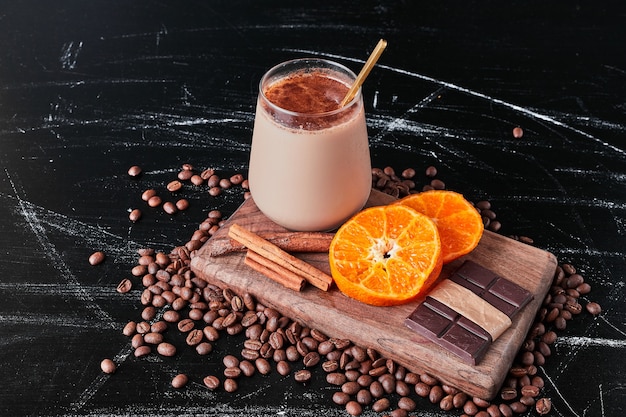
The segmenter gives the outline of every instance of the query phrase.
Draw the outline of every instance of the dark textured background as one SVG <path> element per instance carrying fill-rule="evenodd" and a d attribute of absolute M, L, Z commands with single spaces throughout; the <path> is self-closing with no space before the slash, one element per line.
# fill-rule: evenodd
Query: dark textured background
<path fill-rule="evenodd" d="M 237 394 L 211 393 L 201 385 L 201 377 L 219 370 L 222 353 L 240 350 L 241 339 L 220 340 L 213 355 L 202 358 L 187 350 L 173 359 L 135 359 L 121 330 L 126 321 L 139 318 L 138 292 L 120 296 L 114 288 L 136 262 L 135 248 L 148 246 L 167 251 L 186 242 L 208 211 L 216 207 L 229 215 L 242 201 L 241 192 L 232 190 L 215 199 L 199 188 L 185 190 L 192 209 L 172 217 L 155 210 L 144 210 L 144 218 L 134 226 L 128 220 L 128 209 L 144 206 L 139 194 L 148 187 L 164 187 L 186 161 L 200 168 L 213 167 L 225 175 L 246 171 L 258 79 L 268 68 L 283 60 L 313 55 L 338 60 L 357 72 L 378 39 L 385 36 L 390 45 L 364 86 L 373 166 L 413 167 L 421 174 L 428 165 L 436 165 L 448 188 L 464 193 L 470 200 L 489 199 L 503 224 L 501 234 L 530 236 L 538 246 L 575 265 L 594 287 L 584 301 L 599 301 L 604 311 L 598 318 L 583 313 L 561 333 L 553 355 L 539 372 L 546 380 L 545 395 L 553 399 L 554 416 L 618 416 L 626 409 L 625 327 L 626 223 L 626 8 L 619 3 L 563 2 L 451 2 L 371 1 L 355 2 L 247 1 L 32 1 L 3 2 L 0 6 L 0 186 L 0 415 L 235 415 L 260 416 L 345 415 L 330 400 L 333 390 L 327 387 L 321 374 L 307 388 L 275 375 L 243 381 Z M 105 356 L 122 361 L 115 376 L 103 376 L 98 365 Z M 194 382 L 178 392 L 169 387 L 172 374 L 187 372 Z M 108 253 L 106 262 L 91 268 L 86 259 L 97 248 Z M 420 400 L 420 416 L 459 415 L 443 412 Z M 125 171 L 136 163 L 145 169 L 140 180 L 129 179 Z M 521 140 L 511 136 L 513 126 L 525 129 Z"/>

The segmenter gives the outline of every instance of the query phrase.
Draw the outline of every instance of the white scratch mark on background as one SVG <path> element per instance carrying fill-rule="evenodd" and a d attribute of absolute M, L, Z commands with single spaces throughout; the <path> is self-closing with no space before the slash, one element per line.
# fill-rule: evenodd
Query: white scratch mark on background
<path fill-rule="evenodd" d="M 559 389 L 554 382 L 550 376 L 546 373 L 544 368 L 542 366 L 541 368 L 545 377 L 550 383 L 554 391 L 567 407 L 575 417 L 580 417 L 580 415 L 574 411 L 574 410 L 567 400 L 565 399 Z"/>
<path fill-rule="evenodd" d="M 52 265 L 60 272 L 61 278 L 69 284 L 79 288 L 77 298 L 82 301 L 85 307 L 90 311 L 102 322 L 107 324 L 111 328 L 116 328 L 116 325 L 111 316 L 98 305 L 90 294 L 81 287 L 79 282 L 76 277 L 63 260 L 63 258 L 49 239 L 45 229 L 41 223 L 35 211 L 20 197 L 20 193 L 16 184 L 11 177 L 7 169 L 5 167 L 5 173 L 14 192 L 17 199 L 17 206 L 19 214 L 24 218 L 41 246 L 46 257 L 50 260 Z"/>
<path fill-rule="evenodd" d="M 547 115 L 485 94 L 480 92 L 463 87 L 456 84 L 444 81 L 428 76 L 414 72 L 382 64 L 377 64 L 378 67 L 384 69 L 397 73 L 424 80 L 452 90 L 457 91 L 486 100 L 489 102 L 509 108 L 536 120 L 541 120 L 552 124 L 575 132 L 600 144 L 605 147 L 626 156 L 626 151 L 610 144 L 588 133 L 578 129 Z M 335 54 L 323 53 L 314 50 L 292 49 L 287 48 L 281 50 L 289 52 L 303 53 L 327 57 L 335 59 L 341 59 L 349 61 L 363 63 L 364 60 Z"/>
<path fill-rule="evenodd" d="M 577 346 L 588 347 L 592 346 L 613 348 L 618 349 L 622 349 L 626 348 L 626 340 L 599 338 L 568 336 L 562 336 L 557 339 L 554 345 Z"/>
<path fill-rule="evenodd" d="M 71 70 L 75 69 L 78 57 L 78 55 L 83 47 L 83 43 L 82 41 L 75 44 L 73 40 L 63 45 L 61 55 L 59 59 L 61 63 L 62 68 L 67 70 Z"/>

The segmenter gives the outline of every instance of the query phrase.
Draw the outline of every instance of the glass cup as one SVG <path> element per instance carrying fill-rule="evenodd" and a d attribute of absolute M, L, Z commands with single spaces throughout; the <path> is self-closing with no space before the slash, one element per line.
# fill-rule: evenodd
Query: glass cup
<path fill-rule="evenodd" d="M 327 231 L 335 229 L 363 207 L 371 192 L 371 165 L 364 107 L 360 89 L 352 100 L 341 108 L 339 104 L 356 78 L 355 74 L 343 65 L 327 60 L 311 58 L 288 61 L 271 68 L 261 79 L 255 117 L 248 177 L 252 198 L 260 210 L 275 223 L 293 231 Z"/>

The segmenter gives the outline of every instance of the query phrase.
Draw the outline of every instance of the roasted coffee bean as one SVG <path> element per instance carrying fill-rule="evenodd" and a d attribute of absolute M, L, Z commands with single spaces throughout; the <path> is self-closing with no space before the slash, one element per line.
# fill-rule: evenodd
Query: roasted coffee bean
<path fill-rule="evenodd" d="M 517 402 L 514 402 L 509 405 L 512 411 L 517 414 L 521 414 L 526 413 L 526 412 L 528 409 L 528 407 L 520 402 L 519 401 L 515 401 Z"/>
<path fill-rule="evenodd" d="M 449 394 L 442 398 L 442 399 L 439 404 L 440 409 L 444 410 L 445 411 L 449 411 L 453 409 L 454 407 L 453 400 L 454 396 L 453 394 Z"/>
<path fill-rule="evenodd" d="M 145 321 L 149 321 L 155 318 L 156 316 L 156 311 L 155 307 L 151 306 L 146 306 L 148 307 L 145 307 L 141 314 L 141 316 Z"/>
<path fill-rule="evenodd" d="M 362 387 L 369 387 L 373 381 L 374 379 L 370 375 L 366 374 L 360 374 L 356 380 L 356 382 Z"/>
<path fill-rule="evenodd" d="M 111 374 L 115 372 L 117 368 L 117 366 L 113 360 L 107 358 L 102 360 L 100 365 L 103 372 L 107 374 Z"/>
<path fill-rule="evenodd" d="M 500 412 L 502 417 L 511 417 L 513 416 L 513 412 L 508 404 L 502 403 L 503 404 L 499 404 L 498 408 Z"/>
<path fill-rule="evenodd" d="M 162 198 L 157 195 L 154 195 L 147 200 L 148 206 L 152 207 L 153 208 L 160 206 L 162 202 Z"/>
<path fill-rule="evenodd" d="M 180 314 L 176 311 L 172 310 L 168 310 L 163 313 L 163 320 L 169 323 L 175 323 L 179 321 L 180 319 Z"/>
<path fill-rule="evenodd" d="M 372 404 L 372 410 L 379 413 L 389 409 L 389 408 L 391 404 L 389 399 L 387 398 L 381 398 Z"/>
<path fill-rule="evenodd" d="M 409 412 L 414 411 L 416 408 L 416 404 L 414 400 L 409 397 L 401 397 L 398 401 L 398 407 Z"/>
<path fill-rule="evenodd" d="M 166 342 L 163 342 L 158 345 L 157 346 L 157 351 L 160 355 L 168 357 L 173 357 L 176 353 L 176 347 L 170 343 Z"/>
<path fill-rule="evenodd" d="M 320 354 L 315 351 L 311 351 L 313 352 L 310 352 L 304 356 L 303 361 L 304 366 L 308 368 L 316 366 L 320 361 Z"/>
<path fill-rule="evenodd" d="M 538 387 L 534 385 L 524 385 L 526 386 L 522 386 L 521 391 L 522 396 L 536 397 L 538 396 L 540 391 L 539 387 Z"/>
<path fill-rule="evenodd" d="M 350 395 L 355 395 L 361 388 L 359 384 L 355 381 L 347 381 L 341 385 L 341 390 L 347 394 Z"/>
<path fill-rule="evenodd" d="M 582 311 L 582 306 L 576 301 L 572 300 L 565 303 L 565 309 L 575 315 L 580 314 Z"/>
<path fill-rule="evenodd" d="M 137 333 L 141 334 L 145 334 L 149 332 L 150 332 L 151 328 L 150 324 L 148 322 L 144 321 L 138 323 L 136 329 Z"/>
<path fill-rule="evenodd" d="M 533 407 L 531 406 L 535 405 L 535 400 L 533 397 L 527 396 L 522 396 L 521 398 L 520 396 L 519 402 L 528 407 Z"/>
<path fill-rule="evenodd" d="M 464 405 L 468 398 L 467 394 L 463 392 L 459 392 L 453 396 L 453 407 L 456 408 L 460 408 Z"/>
<path fill-rule="evenodd" d="M 208 354 L 212 352 L 213 348 L 212 344 L 208 342 L 200 342 L 196 347 L 196 351 L 198 354 L 203 356 Z"/>
<path fill-rule="evenodd" d="M 312 375 L 311 371 L 304 369 L 303 370 L 299 370 L 294 373 L 294 380 L 297 382 L 303 383 L 307 382 L 311 379 Z"/>
<path fill-rule="evenodd" d="M 132 337 L 131 342 L 131 346 L 136 349 L 137 348 L 144 345 L 145 343 L 144 336 L 141 334 L 136 334 Z"/>
<path fill-rule="evenodd" d="M 349 401 L 345 406 L 346 412 L 350 415 L 354 416 L 358 416 L 362 414 L 362 407 L 358 402 L 354 401 Z"/>
<path fill-rule="evenodd" d="M 479 408 L 487 408 L 490 404 L 490 402 L 481 398 L 477 397 L 473 397 L 472 400 Z"/>
<path fill-rule="evenodd" d="M 277 372 L 281 375 L 284 376 L 288 375 L 291 371 L 291 366 L 288 361 L 282 360 L 278 362 L 277 361 L 276 368 Z"/>
<path fill-rule="evenodd" d="M 332 385 L 338 385 L 336 386 L 343 385 L 347 380 L 345 374 L 337 372 L 331 372 L 326 375 L 326 382 Z"/>
<path fill-rule="evenodd" d="M 247 359 L 245 360 L 253 361 L 257 359 L 261 356 L 259 352 L 259 350 L 256 350 L 245 348 L 241 350 L 241 354 L 242 358 Z"/>
<path fill-rule="evenodd" d="M 173 388 L 179 389 L 183 387 L 188 383 L 188 379 L 187 375 L 183 374 L 178 374 L 172 379 L 171 384 Z"/>
<path fill-rule="evenodd" d="M 237 366 L 226 367 L 223 373 L 226 378 L 236 379 L 240 376 L 242 372 L 240 368 L 238 363 Z"/>
<path fill-rule="evenodd" d="M 184 319 L 179 322 L 178 321 L 177 327 L 180 332 L 187 333 L 194 329 L 195 325 L 194 321 L 190 319 L 186 318 L 188 319 Z"/>
<path fill-rule="evenodd" d="M 444 394 L 443 390 L 440 385 L 436 385 L 432 387 L 431 388 L 428 397 L 431 403 L 435 404 L 439 403 L 444 396 Z"/>
<path fill-rule="evenodd" d="M 330 373 L 337 371 L 339 367 L 338 361 L 334 360 L 328 360 L 322 363 L 322 368 L 325 372 Z"/>
<path fill-rule="evenodd" d="M 162 207 L 164 211 L 168 214 L 172 215 L 178 212 L 178 210 L 174 202 L 168 201 L 164 203 Z"/>
<path fill-rule="evenodd" d="M 396 378 L 396 384 L 395 391 L 398 395 L 402 396 L 406 396 L 410 395 L 411 390 L 407 384 L 403 381 Z"/>
<path fill-rule="evenodd" d="M 174 180 L 174 181 L 169 182 L 166 187 L 168 191 L 173 192 L 180 191 L 178 190 L 182 189 L 183 184 L 179 181 L 178 180 Z"/>
<path fill-rule="evenodd" d="M 134 356 L 138 358 L 140 358 L 149 355 L 151 352 L 151 347 L 147 345 L 144 345 L 137 347 L 134 352 Z"/>
<path fill-rule="evenodd" d="M 436 176 L 438 172 L 436 167 L 432 166 L 430 166 L 426 168 L 425 174 L 427 177 L 431 177 L 431 178 Z"/>
<path fill-rule="evenodd" d="M 369 390 L 373 397 L 376 398 L 381 398 L 385 395 L 385 391 L 381 383 L 380 382 L 375 380 L 369 386 Z"/>
<path fill-rule="evenodd" d="M 226 378 L 223 384 L 223 386 L 225 391 L 231 393 L 237 391 L 238 387 L 236 380 L 230 378 Z"/>
<path fill-rule="evenodd" d="M 552 404 L 550 399 L 548 398 L 541 398 L 536 402 L 535 407 L 536 410 L 539 415 L 544 415 L 549 414 L 552 408 Z"/>
<path fill-rule="evenodd" d="M 407 417 L 408 415 L 408 411 L 404 409 L 400 408 L 398 408 L 393 410 L 389 413 L 389 417 Z"/>
<path fill-rule="evenodd" d="M 395 393 L 396 381 L 392 374 L 385 374 L 381 376 L 380 376 L 378 380 L 382 384 L 384 391 L 388 394 Z"/>
<path fill-rule="evenodd" d="M 425 383 L 420 381 L 420 382 L 416 384 L 414 389 L 417 395 L 421 397 L 429 397 L 431 389 L 431 386 Z"/>
<path fill-rule="evenodd" d="M 208 389 L 213 390 L 217 389 L 220 385 L 220 381 L 218 377 L 213 375 L 209 375 L 202 379 L 204 384 Z"/>
<path fill-rule="evenodd" d="M 161 333 L 149 332 L 144 335 L 143 338 L 146 344 L 157 345 L 163 342 L 164 338 L 162 334 Z"/>
<path fill-rule="evenodd" d="M 240 361 L 239 367 L 244 375 L 247 377 L 251 377 L 256 371 L 256 369 L 252 362 L 248 360 L 244 360 Z"/>
<path fill-rule="evenodd" d="M 515 399 L 515 397 L 516 399 L 518 394 L 516 389 L 511 387 L 503 387 L 500 392 L 500 397 L 505 401 L 511 401 Z"/>
<path fill-rule="evenodd" d="M 104 252 L 100 251 L 96 251 L 90 255 L 88 260 L 90 264 L 90 265 L 94 266 L 100 264 L 104 261 L 106 256 L 105 256 Z"/>
<path fill-rule="evenodd" d="M 142 211 L 139 209 L 134 209 L 130 211 L 129 216 L 129 220 L 134 223 L 140 220 L 142 216 Z"/>
<path fill-rule="evenodd" d="M 135 334 L 137 327 L 137 323 L 134 321 L 129 321 L 125 326 L 122 331 L 124 335 L 129 337 Z"/>
<path fill-rule="evenodd" d="M 290 346 L 285 349 L 285 350 L 287 357 L 288 360 L 292 362 L 298 361 L 301 357 L 300 353 L 298 351 L 295 346 Z"/>
<path fill-rule="evenodd" d="M 203 333 L 201 330 L 197 329 L 192 329 L 188 334 L 186 338 L 186 341 L 187 345 L 191 346 L 195 346 L 202 342 L 203 338 Z"/>
<path fill-rule="evenodd" d="M 366 389 L 361 389 L 357 392 L 356 396 L 356 400 L 359 404 L 364 405 L 369 405 L 372 401 L 372 395 L 370 391 Z"/>
<path fill-rule="evenodd" d="M 556 332 L 552 331 L 548 331 L 541 337 L 541 341 L 549 345 L 553 344 L 557 339 L 557 335 Z"/>
<path fill-rule="evenodd" d="M 255 366 L 257 370 L 260 374 L 265 375 L 269 374 L 271 371 L 271 366 L 268 360 L 264 358 L 259 358 L 255 360 Z"/>
<path fill-rule="evenodd" d="M 344 405 L 348 403 L 351 399 L 350 395 L 347 394 L 341 391 L 340 391 L 333 393 L 332 400 L 333 402 L 338 405 Z"/>
<path fill-rule="evenodd" d="M 471 400 L 467 400 L 465 404 L 463 406 L 463 412 L 468 415 L 473 416 L 477 414 L 479 410 L 477 405 Z"/>
<path fill-rule="evenodd" d="M 588 312 L 593 315 L 596 316 L 600 314 L 602 310 L 600 304 L 599 304 L 595 302 L 588 302 L 585 307 Z"/>

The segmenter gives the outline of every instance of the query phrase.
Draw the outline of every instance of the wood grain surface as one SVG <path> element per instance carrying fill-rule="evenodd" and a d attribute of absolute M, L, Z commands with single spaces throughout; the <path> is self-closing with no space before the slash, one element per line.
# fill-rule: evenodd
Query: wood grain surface
<path fill-rule="evenodd" d="M 535 297 L 513 320 L 513 326 L 494 342 L 481 362 L 475 366 L 469 364 L 407 328 L 403 321 L 415 308 L 419 301 L 392 307 L 371 306 L 346 297 L 334 285 L 327 293 L 309 285 L 301 292 L 292 291 L 254 271 L 244 264 L 245 254 L 236 253 L 215 257 L 210 256 L 212 240 L 228 239 L 228 226 L 235 223 L 256 233 L 285 230 L 264 216 L 255 205 L 253 199 L 247 199 L 218 232 L 198 251 L 191 264 L 195 273 L 213 283 L 232 288 L 240 293 L 249 292 L 265 305 L 270 306 L 312 328 L 318 329 L 333 337 L 349 339 L 361 346 L 375 349 L 383 355 L 417 372 L 426 372 L 449 384 L 477 397 L 491 399 L 496 395 L 516 355 L 551 284 L 556 266 L 556 258 L 550 253 L 488 231 L 485 232 L 477 248 L 469 254 L 445 266 L 440 278 L 448 277 L 465 259 L 471 259 L 528 289 Z M 327 253 L 301 254 L 301 258 L 329 273 Z M 367 206 L 383 205 L 391 200 L 389 196 L 373 190 Z"/>

